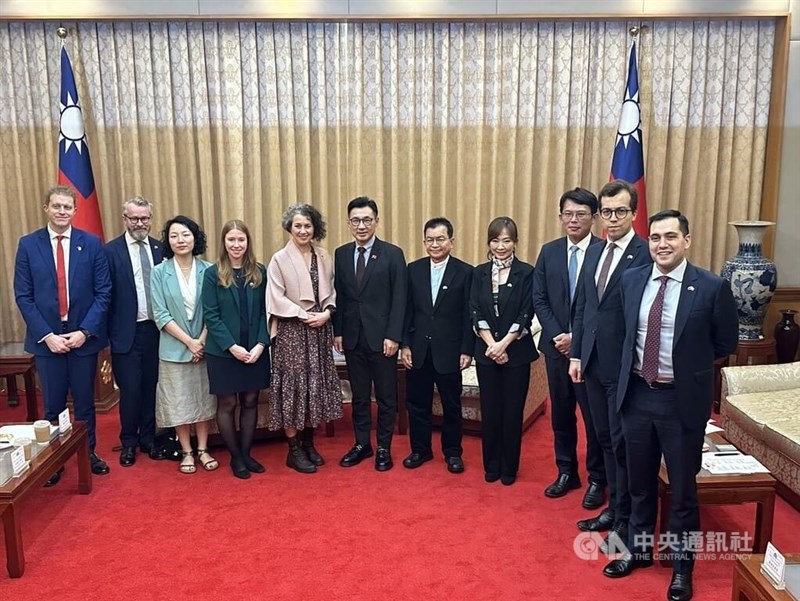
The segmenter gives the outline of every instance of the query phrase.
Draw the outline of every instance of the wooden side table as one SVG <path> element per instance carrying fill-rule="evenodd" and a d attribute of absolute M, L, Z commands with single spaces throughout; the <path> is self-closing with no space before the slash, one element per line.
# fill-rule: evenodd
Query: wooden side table
<path fill-rule="evenodd" d="M 16 396 L 17 391 L 15 377 L 22 374 L 25 384 L 26 404 L 26 420 L 30 422 L 35 421 L 39 418 L 38 406 L 36 397 L 35 368 L 34 357 L 24 351 L 24 344 L 19 342 L 0 343 L 0 377 L 5 377 L 8 383 L 9 405 L 13 396 Z"/>
<path fill-rule="evenodd" d="M 766 577 L 761 574 L 760 567 L 764 558 L 763 553 L 747 556 L 739 557 L 736 562 L 734 570 L 732 592 L 732 601 L 793 601 L 792 596 L 785 591 L 780 591 L 775 588 Z M 786 554 L 787 563 L 795 563 L 800 562 L 800 554 Z"/>
<path fill-rule="evenodd" d="M 777 362 L 777 358 L 775 340 L 771 338 L 766 338 L 758 340 L 740 340 L 738 344 L 735 356 L 737 365 L 766 364 Z"/>

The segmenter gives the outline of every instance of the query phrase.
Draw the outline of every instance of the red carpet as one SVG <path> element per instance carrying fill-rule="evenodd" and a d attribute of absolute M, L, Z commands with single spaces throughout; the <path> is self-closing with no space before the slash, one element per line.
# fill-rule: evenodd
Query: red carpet
<path fill-rule="evenodd" d="M 12 580 L 0 569 L 0 594 L 9 599 L 115 600 L 142 599 L 429 599 L 433 600 L 612 599 L 664 599 L 671 572 L 661 566 L 643 570 L 616 582 L 600 574 L 605 560 L 582 561 L 572 551 L 576 520 L 591 514 L 580 507 L 581 490 L 557 500 L 546 499 L 541 491 L 555 477 L 549 416 L 541 417 L 524 436 L 521 475 L 513 487 L 485 483 L 480 465 L 480 440 L 465 436 L 465 474 L 449 475 L 440 459 L 411 472 L 399 464 L 408 451 L 408 437 L 396 435 L 393 450 L 396 467 L 388 473 L 377 473 L 369 462 L 346 470 L 336 464 L 352 442 L 349 425 L 341 419 L 334 439 L 319 438 L 319 449 L 329 462 L 315 475 L 296 474 L 284 466 L 285 444 L 274 441 L 259 445 L 253 454 L 267 466 L 267 473 L 242 482 L 232 477 L 224 450 L 214 452 L 223 465 L 217 472 L 180 475 L 175 462 L 154 462 L 141 456 L 133 468 L 121 468 L 110 449 L 117 444 L 117 413 L 98 416 L 98 452 L 110 462 L 111 475 L 94 478 L 94 492 L 88 496 L 77 495 L 77 469 L 70 463 L 60 484 L 33 496 L 23 508 L 26 573 L 22 579 Z M 733 561 L 699 561 L 695 573 L 695 600 L 730 600 Z M 705 508 L 703 512 L 703 529 L 733 532 L 751 531 L 756 508 L 749 505 Z M 777 501 L 773 542 L 785 552 L 798 550 L 800 515 L 781 500 Z M 24 420 L 23 408 L 9 409 L 1 396 L 0 421 Z"/>

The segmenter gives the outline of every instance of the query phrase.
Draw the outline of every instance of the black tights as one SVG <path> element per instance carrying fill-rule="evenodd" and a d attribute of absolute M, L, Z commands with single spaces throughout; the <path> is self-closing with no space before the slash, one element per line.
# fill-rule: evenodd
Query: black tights
<path fill-rule="evenodd" d="M 244 457 L 249 457 L 255 432 L 257 420 L 257 409 L 258 391 L 246 391 L 236 394 L 222 395 L 218 396 L 217 422 L 219 431 L 233 459 L 240 459 Z M 238 399 L 240 406 L 240 416 L 239 441 L 237 441 L 235 418 L 235 410 Z"/>

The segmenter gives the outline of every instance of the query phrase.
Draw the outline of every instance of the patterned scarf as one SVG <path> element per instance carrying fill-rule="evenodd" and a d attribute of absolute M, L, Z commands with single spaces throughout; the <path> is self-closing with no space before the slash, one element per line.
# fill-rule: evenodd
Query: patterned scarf
<path fill-rule="evenodd" d="M 492 257 L 492 269 L 491 273 L 492 285 L 492 290 L 493 294 L 497 294 L 499 292 L 500 280 L 500 270 L 506 268 L 510 268 L 516 255 L 512 252 L 511 256 L 504 260 L 500 260 L 496 258 Z"/>

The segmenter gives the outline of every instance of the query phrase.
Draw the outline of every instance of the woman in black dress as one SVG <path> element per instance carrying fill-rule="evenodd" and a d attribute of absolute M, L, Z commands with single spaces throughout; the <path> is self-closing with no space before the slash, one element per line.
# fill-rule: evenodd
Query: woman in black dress
<path fill-rule="evenodd" d="M 265 304 L 266 268 L 256 261 L 249 232 L 245 224 L 239 220 L 232 220 L 223 225 L 219 258 L 216 264 L 208 268 L 204 275 L 202 294 L 205 321 L 208 333 L 205 349 L 210 392 L 218 396 L 217 422 L 220 433 L 231 455 L 231 469 L 236 477 L 245 479 L 250 477 L 250 472 L 263 473 L 265 468 L 250 455 L 257 422 L 257 403 L 260 390 L 267 388 L 270 382 L 269 339 L 267 334 Z M 238 401 L 240 405 L 240 425 L 238 438 L 235 423 L 235 409 Z"/>

